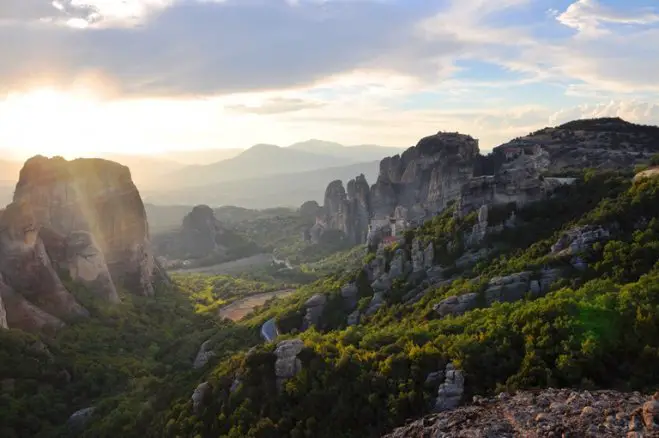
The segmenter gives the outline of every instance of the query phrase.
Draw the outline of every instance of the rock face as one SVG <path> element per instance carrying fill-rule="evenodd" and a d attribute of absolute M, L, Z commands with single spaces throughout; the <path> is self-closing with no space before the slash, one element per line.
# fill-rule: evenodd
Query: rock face
<path fill-rule="evenodd" d="M 425 138 L 402 154 L 381 160 L 378 180 L 369 190 L 363 175 L 349 183 L 347 194 L 340 181 L 334 181 L 327 188 L 324 207 L 327 227 L 343 231 L 353 243 L 363 243 L 378 238 L 377 230 L 395 223 L 397 229 L 420 222 L 444 210 L 450 202 L 457 201 L 457 215 L 462 216 L 485 205 L 492 206 L 513 203 L 520 206 L 543 199 L 558 186 L 573 183 L 573 178 L 543 178 L 542 174 L 586 167 L 613 168 L 628 168 L 648 160 L 655 153 L 659 152 L 659 128 L 634 125 L 618 119 L 578 120 L 555 128 L 547 128 L 497 147 L 487 156 L 480 156 L 477 140 L 465 135 L 454 133 L 440 133 Z M 479 221 L 480 228 L 473 230 L 471 243 L 475 245 L 484 235 L 488 227 Z"/>
<path fill-rule="evenodd" d="M 487 399 L 476 397 L 471 405 L 429 416 L 400 428 L 385 436 L 391 438 L 437 437 L 442 438 L 465 437 L 483 438 L 490 437 L 504 438 L 531 437 L 545 438 L 562 436 L 616 438 L 620 437 L 637 438 L 656 436 L 658 421 L 656 396 L 644 404 L 644 397 L 637 393 L 622 393 L 614 391 L 582 391 L 548 389 L 534 392 L 525 391 L 512 395 L 503 393 L 496 397 Z"/>
<path fill-rule="evenodd" d="M 437 396 L 434 407 L 434 412 L 441 412 L 454 409 L 460 405 L 464 392 L 464 388 L 465 380 L 463 371 L 455 369 L 455 366 L 450 362 L 446 367 L 444 374 L 446 380 L 439 387 Z"/>
<path fill-rule="evenodd" d="M 448 203 L 456 199 L 459 195 L 461 186 L 473 176 L 474 163 L 479 157 L 478 142 L 471 137 L 455 133 L 440 133 L 423 139 L 414 147 L 410 148 L 402 154 L 381 160 L 378 181 L 370 189 L 365 177 L 361 175 L 348 183 L 346 192 L 340 181 L 331 182 L 326 191 L 324 206 L 328 228 L 342 230 L 353 243 L 363 243 L 367 240 L 369 229 L 374 220 L 384 223 L 390 217 L 394 218 L 400 223 L 435 213 L 444 209 Z"/>
<path fill-rule="evenodd" d="M 365 177 L 362 173 L 356 178 L 348 182 L 347 187 L 347 192 L 340 180 L 333 181 L 326 189 L 324 201 L 325 221 L 326 228 L 333 229 L 342 231 L 350 242 L 355 244 L 365 242 L 368 234 L 368 227 L 371 216 L 370 197 L 370 189 Z"/>
<path fill-rule="evenodd" d="M 60 275 L 66 272 L 71 280 L 86 285 L 98 296 L 110 302 L 118 302 L 117 287 L 134 293 L 149 296 L 154 294 L 154 281 L 167 279 L 153 257 L 145 211 L 139 192 L 133 183 L 128 168 L 113 162 L 99 159 L 80 159 L 69 161 L 59 157 L 49 159 L 38 156 L 27 161 L 22 169 L 13 200 L 0 217 L 0 269 L 3 279 L 0 289 L 7 316 L 7 325 L 11 328 L 38 329 L 46 326 L 57 327 L 67 318 L 85 316 L 87 312 L 62 283 Z"/>

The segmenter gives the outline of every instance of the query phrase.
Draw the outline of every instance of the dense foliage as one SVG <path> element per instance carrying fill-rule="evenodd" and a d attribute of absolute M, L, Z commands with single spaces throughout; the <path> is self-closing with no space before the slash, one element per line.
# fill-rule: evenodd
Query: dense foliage
<path fill-rule="evenodd" d="M 0 333 L 0 373 L 2 380 L 0 419 L 2 436 L 53 437 L 68 430 L 62 425 L 74 410 L 91 405 L 98 407 L 92 420 L 80 434 L 85 437 L 333 437 L 376 436 L 430 410 L 439 382 L 425 382 L 429 373 L 442 369 L 450 361 L 465 371 L 467 396 L 538 387 L 616 388 L 626 390 L 654 390 L 659 384 L 655 369 L 659 351 L 659 179 L 644 179 L 633 183 L 629 175 L 585 171 L 576 185 L 563 187 L 549 199 L 515 211 L 517 226 L 490 233 L 477 248 L 469 248 L 466 238 L 477 219 L 474 213 L 457 219 L 450 210 L 406 235 L 405 252 L 414 237 L 435 242 L 437 259 L 454 281 L 430 288 L 418 302 L 407 304 L 403 298 L 415 284 L 396 281 L 384 307 L 355 326 L 348 327 L 340 287 L 353 280 L 357 282 L 359 308 L 367 307 L 373 293 L 363 271 L 342 261 L 364 259 L 363 247 L 338 258 L 333 273 L 302 287 L 291 297 L 266 304 L 238 324 L 220 323 L 202 310 L 244 295 L 281 287 L 283 282 L 264 284 L 255 278 L 197 277 L 177 278 L 178 290 L 160 292 L 155 300 L 126 296 L 121 307 L 95 308 L 93 318 L 62 330 L 55 339 L 43 339 L 13 331 Z M 482 295 L 491 278 L 523 271 L 536 273 L 547 268 L 562 268 L 564 275 L 540 298 L 480 307 L 459 316 L 440 318 L 433 308 L 445 297 L 473 292 Z M 306 347 L 299 355 L 303 370 L 287 381 L 276 381 L 274 343 L 259 343 L 258 329 L 268 319 L 276 319 L 283 338 L 302 338 Z M 610 234 L 578 255 L 587 265 L 575 268 L 575 254 L 551 250 L 564 233 L 584 225 L 604 227 Z M 328 298 L 319 325 L 301 333 L 305 300 L 318 293 Z M 217 356 L 205 370 L 191 370 L 191 362 L 200 343 L 211 338 Z M 206 380 L 213 387 L 196 414 L 189 396 L 198 383 Z M 465 251 L 487 250 L 487 256 L 473 266 L 459 266 L 456 262 Z M 500 206 L 490 212 L 490 227 L 507 221 L 515 207 Z"/>

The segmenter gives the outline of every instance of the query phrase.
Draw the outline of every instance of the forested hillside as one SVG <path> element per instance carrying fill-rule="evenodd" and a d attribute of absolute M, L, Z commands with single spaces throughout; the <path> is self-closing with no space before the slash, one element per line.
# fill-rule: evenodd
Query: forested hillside
<path fill-rule="evenodd" d="M 292 297 L 267 305 L 240 323 L 218 322 L 206 306 L 218 298 L 229 302 L 240 291 L 268 290 L 246 280 L 235 284 L 186 282 L 186 287 L 160 291 L 154 301 L 126 295 L 120 307 L 95 305 L 80 287 L 75 292 L 93 311 L 93 319 L 69 325 L 53 338 L 41 338 L 13 330 L 1 332 L 2 394 L 0 398 L 1 436 L 166 437 L 329 437 L 378 436 L 432 409 L 440 382 L 429 377 L 450 363 L 465 374 L 465 396 L 495 394 L 499 391 L 543 387 L 604 388 L 651 391 L 657 387 L 655 367 L 659 350 L 659 220 L 659 179 L 642 179 L 633 183 L 631 174 L 585 172 L 575 185 L 561 187 L 551 198 L 516 211 L 515 228 L 495 227 L 509 218 L 514 206 L 491 210 L 488 222 L 497 229 L 469 252 L 486 251 L 486 257 L 469 266 L 459 262 L 468 245 L 466 237 L 478 221 L 475 212 L 460 219 L 450 209 L 405 236 L 406 240 L 384 252 L 389 264 L 398 250 L 410 252 L 415 240 L 432 241 L 436 247 L 434 263 L 444 269 L 442 281 L 435 282 L 413 277 L 395 282 L 381 305 L 372 313 L 373 291 L 364 269 L 341 271 L 302 288 Z M 495 281 L 527 272 L 531 283 L 542 280 L 549 271 L 561 273 L 542 291 L 513 292 L 505 288 L 492 296 Z M 283 379 L 275 348 L 287 339 L 300 339 L 292 372 Z M 320 294 L 327 300 L 314 326 L 300 332 L 309 298 Z M 607 230 L 581 246 L 565 244 L 565 236 L 582 227 Z M 360 322 L 348 324 L 344 287 L 354 281 Z M 274 317 L 282 335 L 275 343 L 262 343 L 259 338 L 260 325 Z M 199 346 L 208 339 L 213 353 L 205 367 L 191 367 Z M 447 298 L 474 295 L 469 308 L 447 312 Z M 66 420 L 76 410 L 94 406 L 88 421 L 77 428 Z M 370 264 L 376 255 L 371 254 L 363 261 Z M 195 399 L 192 391 L 201 382 Z"/>

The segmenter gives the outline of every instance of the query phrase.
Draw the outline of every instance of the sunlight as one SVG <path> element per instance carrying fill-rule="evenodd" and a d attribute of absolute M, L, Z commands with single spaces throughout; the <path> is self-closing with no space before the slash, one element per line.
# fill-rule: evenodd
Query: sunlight
<path fill-rule="evenodd" d="M 97 104 L 88 92 L 62 92 L 54 89 L 44 88 L 24 93 L 10 93 L 0 108 L 0 118 L 3 122 L 0 126 L 0 139 L 4 145 L 30 153 L 55 154 L 70 157 L 93 150 L 94 122 Z"/>

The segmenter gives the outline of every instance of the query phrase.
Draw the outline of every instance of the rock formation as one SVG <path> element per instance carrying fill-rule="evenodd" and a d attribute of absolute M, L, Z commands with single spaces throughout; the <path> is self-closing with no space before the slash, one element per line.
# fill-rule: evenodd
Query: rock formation
<path fill-rule="evenodd" d="M 194 207 L 190 213 L 185 216 L 179 229 L 154 236 L 153 242 L 155 254 L 167 260 L 167 264 L 173 266 L 185 262 L 194 263 L 199 265 L 204 264 L 218 263 L 245 256 L 252 255 L 260 251 L 257 245 L 223 226 L 216 218 L 213 210 L 208 205 L 199 205 Z"/>
<path fill-rule="evenodd" d="M 201 413 L 205 405 L 205 401 L 212 391 L 212 386 L 207 382 L 203 382 L 196 387 L 192 394 L 191 399 L 193 404 L 192 407 L 193 411 L 197 416 Z"/>
<path fill-rule="evenodd" d="M 136 294 L 149 296 L 154 294 L 154 281 L 167 278 L 153 258 L 145 211 L 139 192 L 133 183 L 128 168 L 113 162 L 99 159 L 80 159 L 68 161 L 60 157 L 48 158 L 38 156 L 28 160 L 22 168 L 13 201 L 0 216 L 0 291 L 6 312 L 7 324 L 10 328 L 39 329 L 46 327 L 58 328 L 66 319 L 88 315 L 86 311 L 65 286 L 61 279 L 64 273 L 71 281 L 87 286 L 96 296 L 110 302 L 118 302 L 118 287 Z"/>
<path fill-rule="evenodd" d="M 464 392 L 465 379 L 463 371 L 455 369 L 454 363 L 449 363 L 446 367 L 444 374 L 446 380 L 439 386 L 437 398 L 435 399 L 434 412 L 442 412 L 448 410 L 454 409 L 460 405 Z"/>
<path fill-rule="evenodd" d="M 400 428 L 385 436 L 385 438 L 405 438 L 428 437 L 448 438 L 457 437 L 495 437 L 499 438 L 530 437 L 546 438 L 553 437 L 567 437 L 638 438 L 656 436 L 659 421 L 657 395 L 644 404 L 644 397 L 638 393 L 622 393 L 614 391 L 576 391 L 568 389 L 548 389 L 540 391 L 523 391 L 513 395 L 503 393 L 491 398 L 475 397 L 470 405 L 428 416 Z"/>
<path fill-rule="evenodd" d="M 659 128 L 634 125 L 618 119 L 599 119 L 572 122 L 555 128 L 547 128 L 497 147 L 489 156 L 480 156 L 477 140 L 465 135 L 454 133 L 440 133 L 423 139 L 415 146 L 398 155 L 381 160 L 378 180 L 369 188 L 363 175 L 348 183 L 347 193 L 340 181 L 334 181 L 327 187 L 324 209 L 326 228 L 343 231 L 352 243 L 374 242 L 381 238 L 376 229 L 389 227 L 394 222 L 398 232 L 401 226 L 417 224 L 443 210 L 453 201 L 457 201 L 457 215 L 463 216 L 486 205 L 491 206 L 512 203 L 520 206 L 543 199 L 559 185 L 574 183 L 574 178 L 544 178 L 543 174 L 587 167 L 612 168 L 626 168 L 648 160 L 652 154 L 659 152 Z M 487 230 L 486 226 L 474 230 L 472 243 L 483 237 Z"/>
<path fill-rule="evenodd" d="M 436 305 L 434 307 L 434 311 L 441 317 L 450 316 L 448 315 L 458 316 L 476 308 L 478 305 L 478 294 L 474 293 L 470 293 L 459 296 L 452 296 L 445 299 Z"/>
<path fill-rule="evenodd" d="M 304 347 L 304 343 L 301 339 L 284 340 L 278 344 L 274 353 L 276 357 L 275 366 L 275 375 L 277 379 L 278 388 L 282 388 L 283 383 L 287 380 L 295 376 L 302 368 L 302 364 L 299 358 L 297 357 Z"/>
<path fill-rule="evenodd" d="M 310 298 L 306 301 L 304 306 L 306 311 L 303 321 L 303 325 L 301 329 L 303 332 L 312 326 L 312 325 L 317 326 L 321 323 L 321 317 L 327 302 L 327 297 L 322 294 L 316 294 Z"/>
<path fill-rule="evenodd" d="M 215 358 L 215 353 L 212 349 L 211 340 L 206 340 L 208 341 L 203 342 L 198 351 L 193 363 L 193 369 L 200 369 L 204 367 L 214 356 Z"/>

